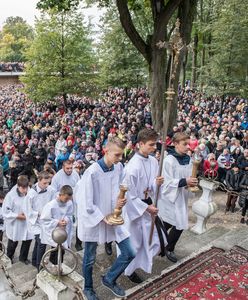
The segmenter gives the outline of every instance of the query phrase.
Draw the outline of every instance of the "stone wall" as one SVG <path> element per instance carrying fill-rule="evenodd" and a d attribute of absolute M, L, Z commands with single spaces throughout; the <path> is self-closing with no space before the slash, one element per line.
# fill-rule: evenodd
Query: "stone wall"
<path fill-rule="evenodd" d="M 8 84 L 15 84 L 20 83 L 18 74 L 17 76 L 13 75 L 1 75 L 0 78 L 0 86 Z"/>

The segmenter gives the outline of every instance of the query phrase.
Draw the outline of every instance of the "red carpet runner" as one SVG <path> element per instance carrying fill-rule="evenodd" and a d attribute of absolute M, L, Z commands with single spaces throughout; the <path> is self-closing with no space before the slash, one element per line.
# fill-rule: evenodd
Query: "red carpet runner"
<path fill-rule="evenodd" d="M 230 251 L 225 252 L 221 249 L 214 247 L 207 251 L 202 253 L 187 261 L 168 273 L 161 276 L 127 297 L 130 300 L 146 300 L 150 299 L 155 300 L 182 300 L 186 299 L 195 300 L 206 300 L 210 299 L 219 300 L 248 300 L 248 251 L 235 245 Z"/>

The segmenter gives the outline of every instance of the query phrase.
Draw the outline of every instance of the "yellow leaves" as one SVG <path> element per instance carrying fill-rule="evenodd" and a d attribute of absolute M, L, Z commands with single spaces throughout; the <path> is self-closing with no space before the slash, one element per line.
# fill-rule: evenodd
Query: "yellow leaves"
<path fill-rule="evenodd" d="M 5 33 L 7 34 L 3 35 L 1 42 L 2 45 L 5 46 L 13 44 L 15 41 L 15 39 L 13 35 L 9 33 Z"/>

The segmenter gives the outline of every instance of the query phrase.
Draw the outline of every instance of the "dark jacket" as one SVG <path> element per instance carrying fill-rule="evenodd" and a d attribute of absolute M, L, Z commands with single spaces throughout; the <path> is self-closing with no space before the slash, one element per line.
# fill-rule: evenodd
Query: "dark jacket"
<path fill-rule="evenodd" d="M 237 160 L 237 164 L 240 170 L 241 169 L 243 171 L 245 171 L 245 168 L 248 167 L 248 159 L 245 158 L 243 154 L 242 156 L 240 156 Z"/>
<path fill-rule="evenodd" d="M 237 172 L 236 174 L 233 170 L 228 170 L 226 176 L 226 184 L 228 189 L 230 190 L 239 191 L 240 189 L 240 184 L 242 177 L 243 177 L 241 172 Z"/>

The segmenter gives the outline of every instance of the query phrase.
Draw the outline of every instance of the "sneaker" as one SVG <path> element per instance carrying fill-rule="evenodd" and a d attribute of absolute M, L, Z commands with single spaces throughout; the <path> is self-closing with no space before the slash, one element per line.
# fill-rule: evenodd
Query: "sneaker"
<path fill-rule="evenodd" d="M 138 284 L 143 282 L 143 279 L 135 272 L 134 271 L 131 275 L 127 276 L 129 279 L 131 281 Z"/>
<path fill-rule="evenodd" d="M 102 284 L 106 287 L 116 296 L 121 298 L 125 296 L 125 290 L 120 287 L 120 286 L 115 283 L 111 283 L 106 280 L 104 275 L 103 277 L 102 275 Z"/>
<path fill-rule="evenodd" d="M 165 254 L 168 259 L 174 263 L 178 262 L 177 261 L 177 258 L 174 253 L 173 251 L 169 251 L 165 249 Z"/>
<path fill-rule="evenodd" d="M 112 242 L 108 243 L 105 243 L 105 248 L 106 254 L 110 256 L 111 254 L 112 256 Z"/>
<path fill-rule="evenodd" d="M 240 221 L 241 224 L 244 224 L 245 222 L 245 220 L 243 216 Z"/>
<path fill-rule="evenodd" d="M 99 299 L 96 294 L 94 290 L 92 289 L 85 289 L 83 292 L 83 293 L 85 296 L 87 300 L 99 300 Z"/>

